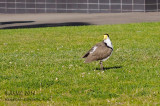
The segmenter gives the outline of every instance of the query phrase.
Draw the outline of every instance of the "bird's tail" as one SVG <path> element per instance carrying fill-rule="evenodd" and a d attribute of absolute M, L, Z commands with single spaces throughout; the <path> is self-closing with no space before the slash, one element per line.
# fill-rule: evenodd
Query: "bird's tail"
<path fill-rule="evenodd" d="M 82 58 L 86 58 L 89 54 L 90 53 L 86 53 Z"/>

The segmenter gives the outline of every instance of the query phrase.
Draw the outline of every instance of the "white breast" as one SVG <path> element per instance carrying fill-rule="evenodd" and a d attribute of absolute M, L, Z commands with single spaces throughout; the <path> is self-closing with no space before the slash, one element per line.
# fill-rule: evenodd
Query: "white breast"
<path fill-rule="evenodd" d="M 105 40 L 104 41 L 107 45 L 108 46 L 113 49 L 112 43 L 110 39 L 109 38 L 109 37 Z M 112 51 L 111 53 L 108 57 L 103 59 L 102 61 L 104 61 L 108 59 L 112 54 Z"/>

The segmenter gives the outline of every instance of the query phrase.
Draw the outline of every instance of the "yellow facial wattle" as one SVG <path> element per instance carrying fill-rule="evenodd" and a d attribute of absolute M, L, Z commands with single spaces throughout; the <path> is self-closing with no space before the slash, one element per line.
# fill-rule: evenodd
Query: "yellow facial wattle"
<path fill-rule="evenodd" d="M 106 35 L 104 35 L 104 40 L 107 39 L 108 36 Z"/>

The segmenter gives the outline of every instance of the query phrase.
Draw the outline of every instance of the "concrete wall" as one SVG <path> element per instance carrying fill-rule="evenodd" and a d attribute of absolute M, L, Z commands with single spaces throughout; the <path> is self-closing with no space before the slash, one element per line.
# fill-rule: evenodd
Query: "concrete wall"
<path fill-rule="evenodd" d="M 160 11 L 160 0 L 0 0 L 0 13 L 112 13 L 131 12 L 145 12 L 156 11 Z"/>

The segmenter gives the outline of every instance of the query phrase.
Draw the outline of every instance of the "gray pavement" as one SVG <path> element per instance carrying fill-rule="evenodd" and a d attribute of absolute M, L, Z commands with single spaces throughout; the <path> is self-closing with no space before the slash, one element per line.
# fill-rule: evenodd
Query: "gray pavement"
<path fill-rule="evenodd" d="M 0 29 L 4 29 L 21 28 L 25 28 L 44 27 L 48 27 L 65 26 L 69 26 L 88 25 L 95 25 L 114 24 L 122 24 L 131 23 L 150 22 L 160 22 L 160 12 L 149 12 L 145 13 L 141 12 L 136 12 L 138 13 L 132 12 L 134 13 L 95 13 L 91 14 L 73 13 L 62 13 L 44 14 L 0 14 Z"/>

